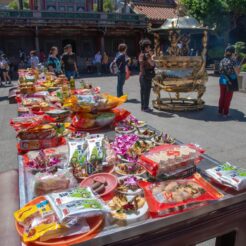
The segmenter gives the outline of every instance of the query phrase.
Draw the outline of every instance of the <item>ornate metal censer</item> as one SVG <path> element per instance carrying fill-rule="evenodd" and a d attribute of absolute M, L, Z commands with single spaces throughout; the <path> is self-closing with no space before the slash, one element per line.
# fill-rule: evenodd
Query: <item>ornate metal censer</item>
<path fill-rule="evenodd" d="M 153 105 L 156 109 L 168 111 L 184 111 L 199 110 L 203 108 L 205 102 L 201 99 L 206 90 L 205 84 L 207 81 L 207 75 L 205 67 L 206 65 L 207 41 L 208 38 L 207 33 L 208 30 L 200 25 L 197 20 L 191 17 L 184 16 L 166 20 L 162 26 L 158 29 L 150 29 L 154 34 L 155 47 L 154 54 L 154 59 L 156 63 L 156 75 L 153 80 L 153 91 L 157 96 L 155 100 L 153 100 Z M 194 56 L 190 56 L 190 50 L 189 45 L 191 33 L 195 33 L 193 32 L 203 33 L 202 42 L 202 51 L 200 55 Z M 170 45 L 167 50 L 167 55 L 165 55 L 161 52 L 160 35 L 165 33 L 168 33 Z M 179 93 L 190 93 L 193 92 L 197 92 L 197 97 L 193 99 L 189 98 L 181 97 Z M 161 98 L 161 91 L 169 92 L 169 97 Z M 171 95 L 175 92 L 175 96 Z"/>

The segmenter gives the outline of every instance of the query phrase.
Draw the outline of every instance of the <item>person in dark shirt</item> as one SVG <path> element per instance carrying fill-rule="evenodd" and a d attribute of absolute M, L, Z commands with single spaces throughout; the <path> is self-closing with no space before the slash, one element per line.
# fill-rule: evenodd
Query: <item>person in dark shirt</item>
<path fill-rule="evenodd" d="M 54 46 L 53 46 L 50 51 L 50 52 L 47 62 L 48 71 L 51 72 L 55 73 L 57 75 L 61 74 L 61 63 L 58 57 L 57 58 L 58 52 L 58 48 Z"/>
<path fill-rule="evenodd" d="M 153 60 L 152 59 L 152 55 L 150 46 L 151 44 L 150 40 L 146 39 L 144 39 L 140 41 L 140 48 L 141 52 L 139 56 L 140 74 L 139 72 L 140 88 L 141 106 L 141 110 L 147 112 L 149 112 L 153 110 L 149 108 L 149 102 L 151 90 L 152 80 L 155 75 L 155 64 Z"/>
<path fill-rule="evenodd" d="M 72 46 L 73 45 L 69 44 L 64 47 L 64 48 L 67 52 L 63 54 L 62 58 L 62 62 L 63 68 L 65 74 L 68 79 L 69 81 L 71 77 L 75 77 L 78 71 L 76 61 L 76 57 L 75 53 L 72 52 Z"/>
<path fill-rule="evenodd" d="M 235 59 L 235 48 L 232 46 L 228 46 L 225 51 L 225 55 L 223 59 L 220 62 L 219 68 L 220 74 L 220 80 L 219 78 L 220 88 L 219 110 L 219 114 L 224 116 L 226 118 L 228 117 L 230 105 L 233 96 L 233 92 L 238 90 L 238 82 L 237 75 L 238 73 L 239 75 L 240 69 Z"/>
<path fill-rule="evenodd" d="M 117 96 L 120 97 L 124 94 L 123 92 L 123 88 L 126 78 L 126 67 L 129 61 L 129 59 L 126 54 L 127 50 L 127 45 L 123 43 L 118 45 L 118 52 L 116 56 L 116 63 L 118 70 L 117 75 L 118 79 L 117 86 Z"/>

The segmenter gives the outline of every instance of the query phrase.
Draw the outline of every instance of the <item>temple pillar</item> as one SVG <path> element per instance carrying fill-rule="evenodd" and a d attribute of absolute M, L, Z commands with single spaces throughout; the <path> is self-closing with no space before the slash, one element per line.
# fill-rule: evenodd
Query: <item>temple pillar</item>
<path fill-rule="evenodd" d="M 103 2 L 105 1 L 101 0 L 97 0 L 97 11 L 99 12 L 103 12 Z"/>
<path fill-rule="evenodd" d="M 102 36 L 100 38 L 100 49 L 102 56 L 104 54 L 105 50 L 105 41 L 104 34 L 102 34 Z"/>
<path fill-rule="evenodd" d="M 23 10 L 23 0 L 19 0 L 19 9 L 22 10 Z"/>
<path fill-rule="evenodd" d="M 38 53 L 40 51 L 39 40 L 39 35 L 38 26 L 36 26 L 35 29 L 35 49 Z"/>

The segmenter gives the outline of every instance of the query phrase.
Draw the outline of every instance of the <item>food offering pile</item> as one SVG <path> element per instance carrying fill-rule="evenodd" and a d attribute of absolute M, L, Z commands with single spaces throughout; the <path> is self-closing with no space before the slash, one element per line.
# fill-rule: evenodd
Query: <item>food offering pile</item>
<path fill-rule="evenodd" d="M 126 95 L 120 98 L 101 92 L 100 88 L 92 86 L 83 82 L 79 88 L 70 87 L 69 81 L 63 76 L 56 77 L 51 74 L 29 69 L 19 71 L 18 116 L 9 122 L 16 132 L 18 152 L 22 157 L 25 172 L 29 178 L 25 185 L 30 198 L 29 202 L 14 214 L 17 229 L 24 243 L 32 243 L 32 245 L 70 245 L 82 242 L 113 226 L 124 226 L 153 217 L 168 216 L 198 207 L 207 205 L 210 201 L 221 199 L 222 195 L 195 170 L 204 152 L 198 145 L 190 144 L 177 145 L 174 139 L 165 133 L 161 133 L 150 127 L 144 122 L 136 118 L 128 111 L 117 107 L 126 101 Z M 242 170 L 233 170 L 227 174 L 227 181 L 222 181 L 229 183 L 231 174 L 242 174 Z M 220 170 L 210 170 L 209 175 L 222 182 L 214 173 L 223 172 Z M 102 222 L 107 219 L 107 223 Z"/>

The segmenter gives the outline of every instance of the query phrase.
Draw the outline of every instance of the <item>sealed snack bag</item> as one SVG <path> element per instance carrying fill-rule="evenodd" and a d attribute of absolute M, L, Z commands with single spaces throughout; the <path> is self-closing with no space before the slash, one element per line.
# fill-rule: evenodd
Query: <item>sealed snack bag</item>
<path fill-rule="evenodd" d="M 21 117 L 14 118 L 10 120 L 10 124 L 16 131 L 25 130 L 27 131 L 28 129 L 33 128 L 42 124 L 45 124 L 50 123 L 55 121 L 53 118 L 47 115 L 38 116 L 36 115 L 28 114 L 28 115 Z"/>
<path fill-rule="evenodd" d="M 84 139 L 78 140 L 69 140 L 68 145 L 69 143 L 69 163 L 70 165 L 73 169 L 73 173 L 76 178 L 81 179 L 87 176 L 95 171 L 93 167 L 93 166 L 88 163 L 87 162 L 87 154 L 88 150 L 87 147 L 87 143 Z"/>
<path fill-rule="evenodd" d="M 222 164 L 210 169 L 206 170 L 207 175 L 219 183 L 225 186 L 233 188 L 235 190 L 240 191 L 246 189 L 246 170 L 244 169 L 239 168 L 230 164 L 231 163 L 225 162 L 227 163 Z"/>
<path fill-rule="evenodd" d="M 213 200 L 218 200 L 224 196 L 220 193 L 211 185 L 197 173 L 193 174 L 190 178 L 173 180 L 156 183 L 151 183 L 143 181 L 139 181 L 139 185 L 144 191 L 145 197 L 149 206 L 149 211 L 153 217 L 159 217 L 173 214 L 196 207 L 206 205 L 208 201 Z"/>
<path fill-rule="evenodd" d="M 55 213 L 52 209 L 48 201 L 44 199 L 33 205 L 28 205 L 15 212 L 14 216 L 18 224 L 22 225 L 24 227 L 24 231 L 22 236 L 25 243 L 31 242 L 39 240 L 40 241 L 46 241 L 52 239 L 88 232 L 90 228 L 87 223 L 84 219 L 80 220 L 75 224 L 74 228 L 69 229 L 61 225 L 58 221 L 57 215 Z"/>
<path fill-rule="evenodd" d="M 78 223 L 81 218 L 92 217 L 103 213 L 108 211 L 106 205 L 98 198 L 92 192 L 91 188 L 87 187 L 88 188 L 76 188 L 68 190 L 65 192 L 57 193 L 53 193 L 46 196 L 47 200 L 49 201 L 57 216 L 60 223 L 67 227 L 71 227 Z"/>
<path fill-rule="evenodd" d="M 59 169 L 57 172 L 53 173 L 39 173 L 34 176 L 34 194 L 35 196 L 39 196 L 54 192 L 56 192 L 66 190 L 69 188 L 73 188 L 74 187 L 78 184 L 71 171 L 72 170 L 66 169 Z"/>

